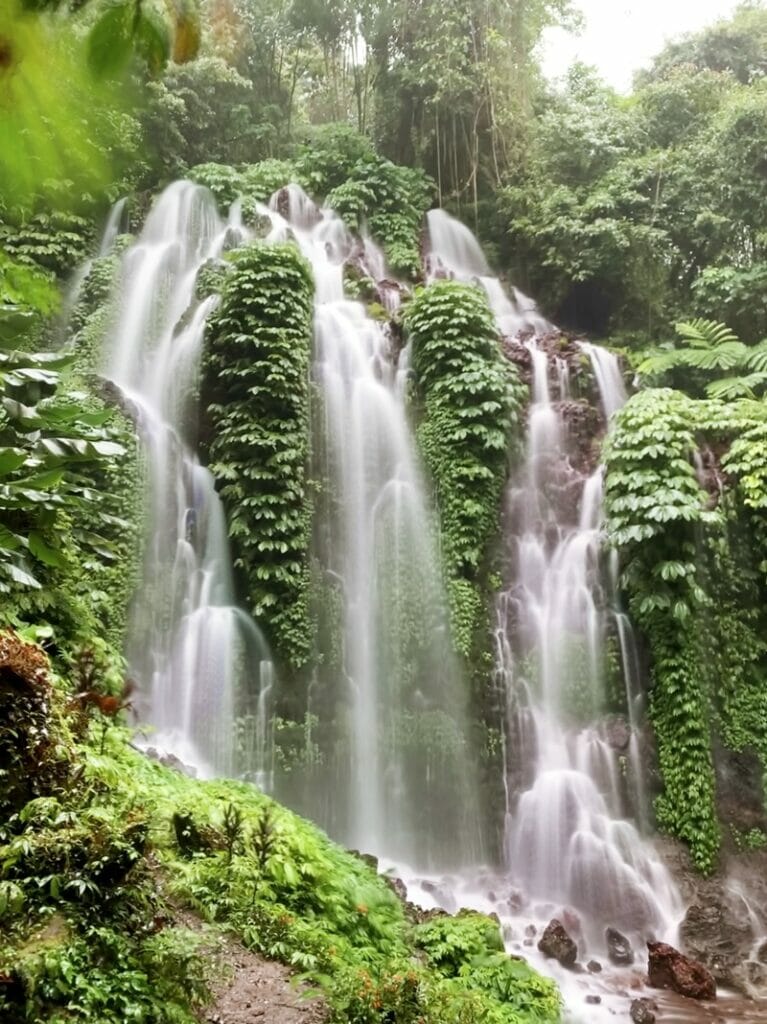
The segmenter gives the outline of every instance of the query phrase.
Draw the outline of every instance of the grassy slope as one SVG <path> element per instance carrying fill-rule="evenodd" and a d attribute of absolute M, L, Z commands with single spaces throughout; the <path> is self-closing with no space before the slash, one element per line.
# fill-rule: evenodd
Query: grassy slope
<path fill-rule="evenodd" d="M 241 781 L 196 781 L 146 758 L 130 745 L 131 733 L 92 714 L 88 720 L 68 708 L 64 683 L 55 679 L 40 690 L 14 689 L 0 718 L 0 771 L 8 778 L 25 772 L 30 789 L 12 805 L 0 801 L 0 1021 L 192 1022 L 195 1005 L 205 1003 L 207 988 L 201 936 L 174 926 L 174 908 L 184 904 L 218 928 L 232 930 L 246 946 L 286 963 L 324 989 L 338 1021 L 461 1024 L 518 1024 L 559 1020 L 559 999 L 554 987 L 521 962 L 503 955 L 497 923 L 478 914 L 436 918 L 415 926 L 390 888 L 366 863 L 330 842 L 322 832 Z"/>

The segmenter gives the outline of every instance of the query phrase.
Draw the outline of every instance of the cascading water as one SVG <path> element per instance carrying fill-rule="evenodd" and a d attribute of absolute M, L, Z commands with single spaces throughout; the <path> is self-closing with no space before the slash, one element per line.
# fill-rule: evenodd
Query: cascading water
<path fill-rule="evenodd" d="M 106 375 L 116 384 L 136 420 L 145 447 L 148 479 L 147 535 L 141 583 L 133 603 L 128 644 L 129 668 L 139 687 L 139 716 L 157 729 L 153 742 L 206 772 L 232 774 L 235 769 L 234 723 L 243 694 L 260 686 L 259 672 L 268 674 L 267 652 L 256 626 L 235 606 L 225 517 L 210 472 L 200 465 L 194 451 L 198 415 L 195 398 L 205 321 L 216 299 L 195 302 L 195 278 L 200 267 L 245 237 L 235 212 L 223 223 L 208 191 L 184 180 L 168 187 L 153 206 L 138 240 L 124 253 L 116 301 L 120 319 L 107 342 Z"/>
<path fill-rule="evenodd" d="M 269 211 L 275 240 L 294 237 L 312 267 L 316 286 L 313 377 L 319 396 L 314 423 L 315 474 L 323 482 L 316 515 L 314 556 L 325 603 L 339 607 L 341 652 L 323 651 L 317 662 L 329 664 L 329 673 L 317 668 L 307 710 L 318 722 L 323 757 L 330 771 L 314 770 L 308 792 L 290 794 L 291 801 L 325 824 L 333 835 L 358 848 L 426 865 L 459 861 L 478 850 L 463 692 L 452 653 L 433 530 L 398 374 L 398 346 L 384 326 L 368 317 L 364 305 L 344 298 L 344 265 L 354 260 L 370 275 L 385 277 L 382 257 L 369 242 L 360 246 L 331 211 L 319 211 L 295 185 L 275 195 Z M 398 293 L 389 287 L 383 296 L 391 306 Z"/>
<path fill-rule="evenodd" d="M 514 287 L 509 298 L 499 280 L 492 273 L 480 246 L 475 237 L 467 227 L 440 209 L 433 209 L 427 213 L 427 225 L 429 240 L 426 271 L 429 278 L 450 277 L 467 282 L 478 283 L 487 293 L 489 303 L 503 334 L 512 338 L 520 331 L 531 331 L 543 333 L 553 328 L 539 312 L 533 300 Z"/>
<path fill-rule="evenodd" d="M 316 284 L 314 474 L 320 485 L 312 554 L 322 612 L 340 622 L 341 651 L 321 650 L 308 691 L 306 743 L 315 783 L 288 800 L 348 843 L 397 860 L 413 899 L 452 910 L 465 903 L 501 915 L 509 948 L 533 959 L 542 971 L 556 973 L 571 1008 L 583 1005 L 584 988 L 598 989 L 602 1003 L 573 1018 L 588 1024 L 626 1011 L 625 994 L 610 1006 L 616 990 L 639 982 L 629 974 L 574 975 L 537 956 L 537 931 L 553 914 L 562 913 L 579 941 L 580 953 L 600 956 L 605 923 L 639 936 L 670 937 L 680 906 L 668 873 L 627 815 L 642 818 L 643 795 L 638 746 L 639 665 L 628 619 L 616 606 L 617 566 L 601 573 L 602 473 L 576 470 L 564 407 L 577 389 L 560 349 L 549 355 L 544 336 L 553 330 L 526 296 L 507 298 L 470 232 L 438 210 L 429 215 L 431 277 L 450 275 L 484 287 L 503 334 L 525 336 L 533 392 L 525 461 L 509 487 L 505 590 L 497 598 L 496 675 L 505 697 L 504 760 L 506 872 L 482 869 L 462 682 L 453 661 L 429 510 L 406 415 L 405 356 L 389 332 L 344 295 L 344 264 L 351 262 L 380 283 L 383 304 L 393 310 L 400 292 L 387 281 L 382 256 L 370 242 L 356 243 L 333 214 L 316 208 L 295 185 L 281 192 L 269 211 L 273 239 L 294 238 L 312 265 Z M 146 448 L 149 501 L 143 578 L 132 613 L 129 659 L 144 702 L 141 715 L 159 729 L 158 743 L 211 772 L 236 773 L 235 719 L 245 709 L 258 724 L 253 739 L 260 765 L 280 687 L 257 628 L 234 604 L 225 519 L 211 477 L 194 456 L 198 368 L 204 327 L 215 300 L 195 301 L 195 277 L 202 264 L 245 237 L 235 212 L 223 223 L 207 191 L 180 181 L 160 196 L 137 242 L 123 254 L 117 326 L 108 342 L 108 373 L 135 414 Z M 618 367 L 609 352 L 580 343 L 592 366 L 607 421 L 626 399 Z M 417 869 L 475 866 L 461 878 L 425 878 L 402 866 L 405 860 Z M 693 1020 L 664 993 L 669 1020 Z M 604 717 L 611 703 L 626 706 L 626 719 Z M 117 212 L 104 235 L 110 248 L 119 218 Z"/>
<path fill-rule="evenodd" d="M 483 287 L 500 328 L 529 368 L 531 392 L 525 459 L 511 480 L 506 500 L 505 587 L 496 600 L 496 679 L 506 707 L 503 739 L 506 876 L 459 882 L 460 896 L 444 882 L 436 901 L 449 908 L 467 901 L 506 920 L 508 946 L 536 959 L 535 934 L 557 913 L 568 921 L 582 955 L 605 956 L 605 926 L 622 929 L 636 943 L 650 936 L 673 940 L 682 907 L 674 882 L 653 847 L 629 819 L 644 822 L 646 804 L 637 725 L 640 707 L 638 658 L 629 621 L 617 605 L 617 564 L 602 555 L 602 467 L 584 471 L 585 460 L 568 428 L 568 411 L 580 405 L 558 334 L 525 296 L 507 300 L 470 231 L 439 210 L 428 214 L 430 248 L 427 264 L 431 277 L 450 276 Z M 605 423 L 627 398 L 616 357 L 597 346 L 581 343 L 580 350 L 589 358 Z M 585 983 L 550 961 L 538 961 L 541 970 L 556 973 L 571 1009 L 583 1003 Z M 609 981 L 598 983 L 603 1008 L 576 1012 L 574 1019 L 591 1022 L 609 1014 Z M 412 896 L 425 898 L 416 881 Z M 497 893 L 510 882 L 511 896 Z"/>
<path fill-rule="evenodd" d="M 569 466 L 566 428 L 551 396 L 549 358 L 536 341 L 528 343 L 533 372 L 533 402 L 530 410 L 526 461 L 510 489 L 509 587 L 498 601 L 498 666 L 508 699 L 508 734 L 532 755 L 527 766 L 508 765 L 510 792 L 519 794 L 507 824 L 507 855 L 510 874 L 528 896 L 569 906 L 583 914 L 584 926 L 607 923 L 636 935 L 668 934 L 679 911 L 669 874 L 625 817 L 636 805 L 626 777 L 641 789 L 641 769 L 637 738 L 623 719 L 605 721 L 605 709 L 611 702 L 626 706 L 622 664 L 610 664 L 611 621 L 600 579 L 601 516 L 601 467 L 584 480 Z M 617 365 L 597 378 L 605 411 L 620 403 L 620 389 L 603 387 L 604 382 L 620 379 Z M 600 367 L 615 358 L 600 350 Z"/>

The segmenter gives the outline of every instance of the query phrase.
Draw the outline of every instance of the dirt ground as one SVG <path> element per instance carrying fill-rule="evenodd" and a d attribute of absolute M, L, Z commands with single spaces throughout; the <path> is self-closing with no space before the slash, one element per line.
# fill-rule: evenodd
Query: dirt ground
<path fill-rule="evenodd" d="M 307 998 L 305 988 L 292 981 L 290 971 L 281 964 L 265 960 L 232 940 L 227 940 L 221 950 L 216 951 L 225 974 L 215 987 L 213 1002 L 199 1014 L 202 1024 L 324 1024 L 328 1018 L 327 1007 L 320 998 Z"/>
<path fill-rule="evenodd" d="M 288 968 L 247 949 L 233 935 L 224 935 L 208 926 L 192 910 L 175 904 L 173 916 L 174 923 L 204 936 L 203 951 L 208 960 L 209 977 L 213 978 L 211 1002 L 197 1013 L 201 1024 L 326 1024 L 330 1015 L 327 1005 L 321 997 L 308 995 L 308 987 L 297 982 Z"/>

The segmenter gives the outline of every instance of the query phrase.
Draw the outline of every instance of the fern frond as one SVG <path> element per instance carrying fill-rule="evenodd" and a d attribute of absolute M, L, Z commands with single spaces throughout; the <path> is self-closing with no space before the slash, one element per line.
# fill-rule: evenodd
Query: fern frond
<path fill-rule="evenodd" d="M 750 348 L 746 361 L 746 366 L 750 369 L 761 372 L 767 371 L 767 339 Z"/>
<path fill-rule="evenodd" d="M 675 327 L 677 334 L 687 342 L 691 348 L 698 349 L 716 347 L 734 342 L 740 342 L 736 334 L 726 325 L 715 321 L 702 318 L 697 318 L 693 320 L 677 323 Z"/>
<path fill-rule="evenodd" d="M 709 398 L 729 401 L 735 399 L 742 398 L 755 399 L 755 389 L 767 384 L 767 372 L 755 372 L 744 376 L 724 378 L 710 383 L 706 387 L 706 393 Z"/>
<path fill-rule="evenodd" d="M 712 348 L 690 348 L 679 354 L 684 355 L 683 364 L 694 368 L 704 370 L 730 370 L 745 364 L 749 351 L 746 345 L 736 339 L 729 341 L 725 341 Z"/>
<path fill-rule="evenodd" d="M 665 373 L 681 365 L 685 365 L 685 350 L 670 349 L 672 350 L 657 350 L 653 352 L 642 361 L 637 368 L 638 374 L 646 376 Z"/>

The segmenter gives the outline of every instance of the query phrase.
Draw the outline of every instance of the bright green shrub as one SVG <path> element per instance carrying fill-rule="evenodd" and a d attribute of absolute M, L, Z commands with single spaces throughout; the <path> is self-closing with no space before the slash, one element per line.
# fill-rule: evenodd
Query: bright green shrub
<path fill-rule="evenodd" d="M 312 129 L 310 136 L 302 147 L 295 161 L 299 181 L 305 182 L 308 191 L 313 195 L 324 197 L 347 181 L 358 163 L 374 157 L 374 147 L 369 137 L 360 133 L 346 123 L 325 124 Z"/>
<path fill-rule="evenodd" d="M 502 356 L 494 321 L 482 292 L 470 286 L 453 282 L 439 282 L 419 292 L 405 310 L 405 322 L 412 343 L 415 389 L 420 408 L 419 442 L 433 480 L 440 517 L 444 566 L 451 592 L 451 613 L 456 647 L 468 656 L 481 615 L 482 603 L 480 582 L 490 541 L 497 527 L 502 489 L 507 475 L 509 444 L 521 420 L 525 390 L 513 365 Z"/>
<path fill-rule="evenodd" d="M 424 215 L 431 203 L 434 190 L 433 185 L 421 170 L 400 166 L 378 156 L 370 155 L 358 161 L 351 170 L 346 180 L 326 195 L 326 204 L 337 212 L 351 230 L 358 233 L 365 228 L 382 246 L 393 272 L 414 278 L 420 269 L 420 230 Z"/>
<path fill-rule="evenodd" d="M 297 667 L 306 663 L 311 645 L 307 593 L 309 581 L 308 556 L 310 513 L 306 482 L 309 435 L 309 379 L 313 285 L 308 266 L 292 245 L 252 245 L 236 252 L 223 288 L 220 305 L 209 321 L 204 362 L 202 391 L 210 424 L 209 457 L 227 513 L 237 569 L 243 570 L 247 603 L 284 663 Z"/>
<path fill-rule="evenodd" d="M 0 222 L 0 248 L 9 258 L 37 269 L 41 268 L 62 276 L 69 272 L 84 260 L 92 239 L 92 226 L 86 219 L 71 213 L 55 211 L 48 213 L 39 213 L 7 223 Z"/>

